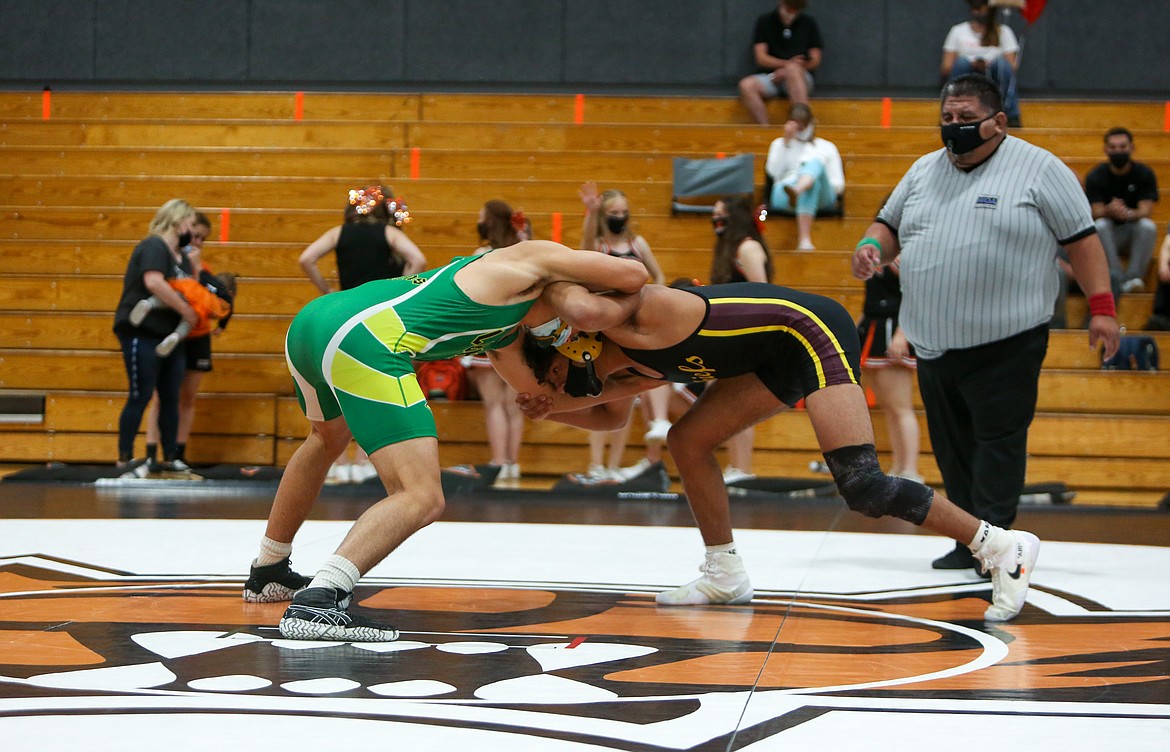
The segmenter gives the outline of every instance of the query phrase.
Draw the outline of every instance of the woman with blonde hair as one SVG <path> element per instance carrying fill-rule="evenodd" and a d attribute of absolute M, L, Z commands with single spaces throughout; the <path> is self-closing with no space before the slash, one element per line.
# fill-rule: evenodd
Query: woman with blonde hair
<path fill-rule="evenodd" d="M 150 235 L 137 244 L 128 261 L 113 328 L 120 342 L 128 380 L 128 397 L 119 417 L 117 468 L 124 471 L 122 477 L 144 477 L 150 469 L 147 460 L 134 460 L 134 442 L 145 411 L 156 389 L 159 396 L 159 428 L 164 460 L 162 471 L 183 471 L 188 469 L 176 454 L 180 388 L 185 374 L 186 354 L 182 344 L 164 356 L 155 350 L 182 320 L 193 326 L 197 323 L 197 314 L 181 295 L 168 284 L 167 280 L 192 275 L 191 264 L 180 249 L 190 243 L 196 215 L 195 209 L 183 199 L 171 199 L 157 211 L 149 226 Z M 164 304 L 152 310 L 137 324 L 131 322 L 131 311 L 138 302 L 153 295 Z"/>
<path fill-rule="evenodd" d="M 585 208 L 581 248 L 621 258 L 637 259 L 645 266 L 652 282 L 663 285 L 665 277 L 645 238 L 634 231 L 631 223 L 628 198 L 621 190 L 611 189 L 598 194 L 596 183 L 590 181 L 583 184 L 579 192 Z M 630 421 L 616 431 L 590 431 L 590 463 L 586 477 L 595 481 L 625 481 L 631 479 L 661 460 L 662 448 L 671 425 L 668 411 L 671 394 L 670 386 L 664 386 L 647 393 L 644 398 L 639 398 L 648 429 L 644 435 L 646 456 L 630 468 L 620 467 L 630 433 Z"/>

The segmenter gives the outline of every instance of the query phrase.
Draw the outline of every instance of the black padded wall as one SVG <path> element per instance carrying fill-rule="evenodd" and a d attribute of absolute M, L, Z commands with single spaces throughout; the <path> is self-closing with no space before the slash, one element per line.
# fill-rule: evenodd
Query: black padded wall
<path fill-rule="evenodd" d="M 501 89 L 733 93 L 735 81 L 752 69 L 748 48 L 755 16 L 775 8 L 775 0 L 443 0 L 77 0 L 52 4 L 0 0 L 0 85 L 9 88 L 69 87 L 106 88 L 216 88 Z M 1020 87 L 1025 96 L 1132 95 L 1161 97 L 1170 87 L 1170 68 L 1162 43 L 1170 23 L 1170 1 L 1148 0 L 1049 0 L 1044 16 L 1030 28 L 1017 16 L 1011 22 L 1025 40 Z M 818 19 L 826 40 L 825 60 L 817 79 L 822 94 L 928 94 L 937 89 L 942 42 L 948 28 L 966 17 L 965 0 L 810 0 L 808 12 Z"/>

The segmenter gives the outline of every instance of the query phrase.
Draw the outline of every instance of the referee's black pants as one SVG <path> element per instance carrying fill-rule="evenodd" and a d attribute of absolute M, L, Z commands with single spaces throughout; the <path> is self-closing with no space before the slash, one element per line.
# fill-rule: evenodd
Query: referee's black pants
<path fill-rule="evenodd" d="M 1043 325 L 1003 340 L 973 348 L 949 350 L 937 359 L 918 359 L 917 367 L 919 386 L 926 412 L 929 434 L 948 497 L 959 507 L 999 527 L 1010 528 L 1015 519 L 1020 495 L 1025 481 L 1028 429 L 1035 413 L 1039 375 L 1048 344 L 1048 325 Z"/>

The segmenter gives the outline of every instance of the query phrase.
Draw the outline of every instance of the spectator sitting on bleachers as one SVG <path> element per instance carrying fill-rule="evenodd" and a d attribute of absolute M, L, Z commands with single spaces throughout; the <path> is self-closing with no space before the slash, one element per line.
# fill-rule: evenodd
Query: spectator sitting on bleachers
<path fill-rule="evenodd" d="M 790 102 L 807 103 L 814 84 L 813 71 L 820 65 L 823 44 L 818 25 L 813 18 L 803 12 L 807 4 L 806 0 L 780 0 L 776 11 L 763 14 L 757 19 L 753 36 L 752 53 L 758 72 L 741 79 L 738 86 L 741 99 L 756 124 L 769 125 L 766 100 L 786 95 Z"/>
<path fill-rule="evenodd" d="M 772 182 L 769 208 L 787 214 L 794 213 L 797 221 L 798 237 L 797 250 L 804 251 L 816 250 L 811 238 L 812 223 L 817 213 L 840 205 L 845 186 L 842 161 L 837 147 L 831 142 L 815 136 L 815 119 L 808 104 L 795 103 L 790 106 L 783 136 L 774 140 L 770 146 L 764 170 Z"/>
<path fill-rule="evenodd" d="M 1132 134 L 1124 127 L 1114 127 L 1104 134 L 1104 152 L 1108 160 L 1092 168 L 1085 178 L 1085 190 L 1090 202 L 1095 225 L 1105 251 L 1116 297 L 1118 292 L 1141 292 L 1156 242 L 1157 226 L 1151 218 L 1154 203 L 1159 199 L 1155 172 L 1147 166 L 1131 159 L 1134 147 Z M 1128 254 L 1128 266 L 1123 270 L 1120 257 L 1122 250 Z"/>
<path fill-rule="evenodd" d="M 997 22 L 994 11 L 989 6 L 988 0 L 967 0 L 970 10 L 970 18 L 950 29 L 944 42 L 941 73 L 945 83 L 967 73 L 979 73 L 992 79 L 999 87 L 1009 127 L 1021 127 L 1021 119 L 1015 78 L 1018 65 L 1019 44 L 1011 28 Z"/>

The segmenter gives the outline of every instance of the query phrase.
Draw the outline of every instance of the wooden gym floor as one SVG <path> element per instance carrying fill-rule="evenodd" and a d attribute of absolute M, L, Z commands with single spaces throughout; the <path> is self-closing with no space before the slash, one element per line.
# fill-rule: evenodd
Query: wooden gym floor
<path fill-rule="evenodd" d="M 354 603 L 403 630 L 399 642 L 369 645 L 282 642 L 274 629 L 283 606 L 244 604 L 238 592 L 262 529 L 272 488 L 241 489 L 172 481 L 123 490 L 59 484 L 0 484 L 0 746 L 4 751 L 385 748 L 420 750 L 799 750 L 937 750 L 950 744 L 1028 750 L 1165 750 L 1170 731 L 1170 513 L 1076 507 L 1025 507 L 1018 523 L 1045 540 L 1028 604 L 1018 620 L 1002 626 L 982 622 L 989 586 L 972 573 L 931 571 L 929 562 L 950 544 L 899 522 L 872 521 L 849 512 L 837 498 L 773 502 L 733 499 L 738 542 L 757 588 L 754 602 L 738 607 L 657 608 L 652 593 L 693 578 L 702 550 L 684 504 L 664 501 L 566 498 L 543 492 L 491 492 L 453 498 L 443 520 L 416 535 L 362 581 Z M 373 494 L 331 488 L 296 541 L 294 563 L 309 573 L 331 552 Z"/>

